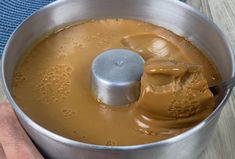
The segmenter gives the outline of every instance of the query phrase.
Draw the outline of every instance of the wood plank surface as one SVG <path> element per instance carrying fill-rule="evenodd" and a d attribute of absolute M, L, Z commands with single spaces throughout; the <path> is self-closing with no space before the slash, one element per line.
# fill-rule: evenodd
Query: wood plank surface
<path fill-rule="evenodd" d="M 198 159 L 235 159 L 235 91 L 233 91 L 232 95 L 224 108 L 222 113 L 214 135 L 213 136 L 209 144 L 205 150 Z M 188 0 L 187 3 L 202 12 L 210 18 L 220 27 L 230 40 L 235 50 L 235 0 Z M 0 101 L 7 100 L 1 88 L 0 89 Z"/>

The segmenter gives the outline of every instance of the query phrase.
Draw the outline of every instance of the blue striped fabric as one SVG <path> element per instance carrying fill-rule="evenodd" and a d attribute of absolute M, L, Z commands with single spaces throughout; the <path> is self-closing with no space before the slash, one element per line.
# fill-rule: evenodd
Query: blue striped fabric
<path fill-rule="evenodd" d="M 0 0 L 0 56 L 1 56 L 5 45 L 8 39 L 11 34 L 15 29 L 23 20 L 34 12 L 38 9 L 48 4 L 49 3 L 55 1 L 53 0 Z"/>

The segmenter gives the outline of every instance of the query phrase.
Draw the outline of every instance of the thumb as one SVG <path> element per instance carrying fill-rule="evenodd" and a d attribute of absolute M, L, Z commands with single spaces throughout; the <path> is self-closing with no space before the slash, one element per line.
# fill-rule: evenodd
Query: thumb
<path fill-rule="evenodd" d="M 20 159 L 18 158 L 27 159 L 43 159 L 42 155 L 39 152 L 33 144 L 22 127 L 21 126 L 10 104 L 6 103 L 1 103 L 0 106 L 0 145 L 2 145 L 2 149 L 0 146 L 0 159 L 2 155 L 3 156 L 8 159 Z"/>

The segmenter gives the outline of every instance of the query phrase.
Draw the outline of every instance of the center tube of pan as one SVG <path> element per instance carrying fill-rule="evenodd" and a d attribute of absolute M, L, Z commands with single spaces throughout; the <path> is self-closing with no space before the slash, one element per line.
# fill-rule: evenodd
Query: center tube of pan
<path fill-rule="evenodd" d="M 142 57 L 136 53 L 126 49 L 113 49 L 104 52 L 97 56 L 94 60 L 92 64 L 91 71 L 91 90 L 94 97 L 100 102 L 108 105 L 115 106 L 120 106 L 132 103 L 138 100 L 140 92 L 140 80 L 143 73 L 144 67 L 144 61 Z"/>

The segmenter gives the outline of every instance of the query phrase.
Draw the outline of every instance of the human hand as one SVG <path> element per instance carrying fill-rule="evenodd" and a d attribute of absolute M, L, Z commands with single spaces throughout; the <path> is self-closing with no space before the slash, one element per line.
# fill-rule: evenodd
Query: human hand
<path fill-rule="evenodd" d="M 31 141 L 24 130 L 21 126 L 10 104 L 8 103 L 1 103 L 0 106 L 0 159 L 43 159 L 42 155 L 39 152 Z"/>

